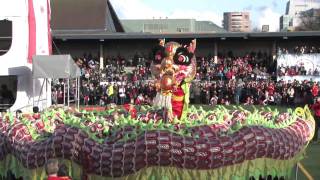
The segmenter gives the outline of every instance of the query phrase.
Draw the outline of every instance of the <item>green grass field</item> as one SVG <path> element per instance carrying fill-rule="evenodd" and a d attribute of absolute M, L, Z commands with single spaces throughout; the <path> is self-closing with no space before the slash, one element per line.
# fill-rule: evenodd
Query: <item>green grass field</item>
<path fill-rule="evenodd" d="M 316 180 L 320 179 L 320 143 L 316 144 L 311 144 L 308 146 L 305 159 L 302 160 L 301 163 L 304 167 L 310 174 L 315 180 Z M 307 180 L 307 179 L 299 169 L 298 174 L 298 180 Z M 293 176 L 293 179 L 295 179 L 295 176 Z M 295 171 L 294 172 L 295 174 Z"/>
<path fill-rule="evenodd" d="M 251 105 L 247 106 L 243 105 L 241 105 L 237 107 L 241 107 L 247 110 L 252 111 L 255 109 L 260 110 L 264 109 L 269 108 L 273 110 L 278 109 L 278 111 L 282 112 L 286 111 L 289 107 L 279 106 L 269 106 L 255 105 Z M 192 106 L 194 106 L 198 108 L 201 107 L 205 110 L 212 110 L 216 108 L 221 105 L 214 106 L 206 105 L 189 105 L 189 107 Z M 225 107 L 228 109 L 236 109 L 237 106 L 235 105 L 222 105 Z M 292 109 L 295 109 L 295 107 L 292 107 Z"/>

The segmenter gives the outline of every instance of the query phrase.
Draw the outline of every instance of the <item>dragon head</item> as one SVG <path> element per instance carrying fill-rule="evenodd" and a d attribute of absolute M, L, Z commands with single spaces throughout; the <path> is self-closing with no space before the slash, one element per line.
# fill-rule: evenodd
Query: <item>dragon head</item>
<path fill-rule="evenodd" d="M 151 69 L 152 73 L 156 79 L 156 85 L 161 92 L 172 91 L 175 87 L 179 86 L 184 82 L 189 83 L 194 79 L 196 72 L 196 59 L 194 54 L 196 47 L 196 40 L 193 40 L 188 46 L 184 46 L 176 42 L 172 42 L 164 43 L 164 40 L 160 40 L 159 44 L 153 51 L 153 60 L 151 65 Z"/>

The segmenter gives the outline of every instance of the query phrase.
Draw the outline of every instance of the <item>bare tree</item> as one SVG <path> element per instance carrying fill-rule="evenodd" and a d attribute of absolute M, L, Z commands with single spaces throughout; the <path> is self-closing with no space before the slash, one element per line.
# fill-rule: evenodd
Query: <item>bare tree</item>
<path fill-rule="evenodd" d="M 301 12 L 300 17 L 300 25 L 294 29 L 297 31 L 316 31 L 320 30 L 320 9 L 312 9 L 307 11 Z"/>
<path fill-rule="evenodd" d="M 261 32 L 263 31 L 259 28 L 258 27 L 254 27 L 252 30 L 252 32 Z"/>

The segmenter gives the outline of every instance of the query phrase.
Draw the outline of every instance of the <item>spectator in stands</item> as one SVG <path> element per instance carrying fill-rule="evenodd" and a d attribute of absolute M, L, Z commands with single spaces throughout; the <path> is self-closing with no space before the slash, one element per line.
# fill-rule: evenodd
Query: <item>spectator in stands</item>
<path fill-rule="evenodd" d="M 58 90 L 57 92 L 56 88 L 52 88 L 52 93 L 51 91 L 52 95 L 52 104 L 55 105 L 58 103 Z"/>
<path fill-rule="evenodd" d="M 218 104 L 218 96 L 217 96 L 215 91 L 212 97 L 211 96 L 210 105 L 213 106 L 214 106 Z"/>
<path fill-rule="evenodd" d="M 313 139 L 313 140 L 315 143 L 318 139 L 318 134 L 320 123 L 320 99 L 319 96 L 316 100 L 316 101 L 311 107 L 311 108 L 314 112 L 315 122 L 315 133 Z"/>
<path fill-rule="evenodd" d="M 288 89 L 287 93 L 288 95 L 288 104 L 290 105 L 294 105 L 294 99 L 295 91 L 293 87 L 291 85 Z"/>
<path fill-rule="evenodd" d="M 200 104 L 200 97 L 201 93 L 200 84 L 196 83 L 194 87 L 193 85 L 193 90 L 195 98 L 195 104 Z"/>
<path fill-rule="evenodd" d="M 89 96 L 90 94 L 90 90 L 88 85 L 86 85 L 83 90 L 83 95 L 84 103 L 85 105 L 89 105 L 89 100 L 90 100 Z"/>
<path fill-rule="evenodd" d="M 319 75 L 319 71 L 316 67 L 313 73 L 314 76 L 318 76 Z"/>
<path fill-rule="evenodd" d="M 319 88 L 317 84 L 318 83 L 313 83 L 313 85 L 311 89 L 311 92 L 313 96 L 313 100 L 314 99 L 318 96 Z"/>
<path fill-rule="evenodd" d="M 242 81 L 242 79 L 239 79 L 236 86 L 235 93 L 235 103 L 238 105 L 240 103 L 240 99 L 242 91 L 244 84 Z"/>
<path fill-rule="evenodd" d="M 16 113 L 16 118 L 19 119 L 20 119 L 22 115 L 22 111 L 21 110 L 17 110 Z"/>
<path fill-rule="evenodd" d="M 279 105 L 277 106 L 281 105 L 282 99 L 282 97 L 280 93 L 279 92 L 275 92 L 274 95 L 274 99 L 275 105 Z"/>
<path fill-rule="evenodd" d="M 246 100 L 244 104 L 245 105 L 253 105 L 254 103 L 253 97 L 252 96 L 248 96 L 246 99 Z"/>
<path fill-rule="evenodd" d="M 64 102 L 64 92 L 62 88 L 63 87 L 59 87 L 57 93 L 57 103 L 59 104 L 63 104 Z"/>
<path fill-rule="evenodd" d="M 125 103 L 126 95 L 126 90 L 123 84 L 122 86 L 120 86 L 118 91 L 120 99 L 120 105 L 123 105 Z"/>
<path fill-rule="evenodd" d="M 266 91 L 265 94 L 265 100 L 263 101 L 263 105 L 274 105 L 275 103 L 274 97 L 271 93 L 270 95 L 268 91 Z"/>

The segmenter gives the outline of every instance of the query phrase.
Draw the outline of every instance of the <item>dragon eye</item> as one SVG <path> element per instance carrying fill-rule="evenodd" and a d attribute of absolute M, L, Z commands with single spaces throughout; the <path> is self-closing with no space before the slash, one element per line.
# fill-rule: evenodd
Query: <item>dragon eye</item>
<path fill-rule="evenodd" d="M 175 54 L 173 58 L 174 59 L 174 63 L 178 65 L 189 65 L 191 63 L 191 59 L 193 55 L 191 52 L 190 54 L 186 48 L 184 48 L 181 47 L 177 49 Z"/>
<path fill-rule="evenodd" d="M 179 62 L 184 63 L 188 63 L 189 61 L 189 60 L 188 56 L 183 55 L 179 55 L 178 60 Z"/>

